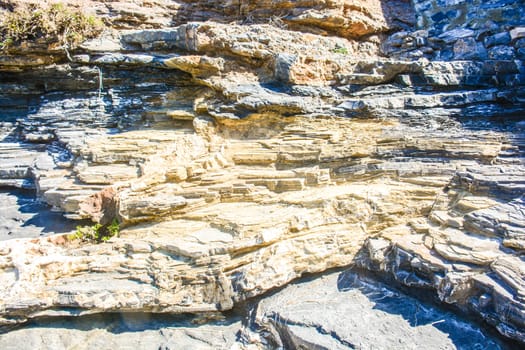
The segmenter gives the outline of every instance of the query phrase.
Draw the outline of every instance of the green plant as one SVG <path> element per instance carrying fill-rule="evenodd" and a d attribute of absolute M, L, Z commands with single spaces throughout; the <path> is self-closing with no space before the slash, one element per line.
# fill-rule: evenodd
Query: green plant
<path fill-rule="evenodd" d="M 42 39 L 49 44 L 58 44 L 66 49 L 71 49 L 76 47 L 83 41 L 99 34 L 103 28 L 103 24 L 100 20 L 93 16 L 84 14 L 80 9 L 66 6 L 61 3 L 48 4 L 47 2 L 21 4 L 15 7 L 13 11 L 9 12 L 5 12 L 3 18 L 0 19 L 0 49 L 5 51 L 10 49 L 24 41 L 30 41 Z"/>
<path fill-rule="evenodd" d="M 120 231 L 120 227 L 119 222 L 114 218 L 110 225 L 104 225 L 97 223 L 91 226 L 77 226 L 75 233 L 69 236 L 70 240 L 79 239 L 83 241 L 92 242 L 107 242 L 111 238 L 118 235 Z"/>
<path fill-rule="evenodd" d="M 0 42 L 0 50 L 4 51 L 6 50 L 14 44 L 14 42 L 12 38 L 6 38 Z"/>
<path fill-rule="evenodd" d="M 113 219 L 112 223 L 111 224 L 107 226 L 108 236 L 106 237 L 110 237 L 117 236 L 120 232 L 120 226 L 118 221 L 116 220 L 118 219 Z"/>
<path fill-rule="evenodd" d="M 330 50 L 334 53 L 347 55 L 349 53 L 347 48 L 346 47 L 342 47 L 337 45 L 334 49 Z"/>

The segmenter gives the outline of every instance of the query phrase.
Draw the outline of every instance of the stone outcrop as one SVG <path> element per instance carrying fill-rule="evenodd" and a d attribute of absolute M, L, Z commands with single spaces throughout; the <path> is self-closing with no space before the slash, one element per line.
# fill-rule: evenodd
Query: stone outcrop
<path fill-rule="evenodd" d="M 177 317 L 161 316 L 149 314 L 115 314 L 113 315 L 95 315 L 83 318 L 72 318 L 37 322 L 28 327 L 0 335 L 0 346 L 5 350 L 26 349 L 44 349 L 55 350 L 70 349 L 117 348 L 121 349 L 132 348 L 147 349 L 151 348 L 178 349 L 250 349 L 237 340 L 237 334 L 242 327 L 240 320 L 208 319 L 201 317 L 195 317 L 188 319 Z"/>
<path fill-rule="evenodd" d="M 260 302 L 257 307 L 255 319 L 259 332 L 266 335 L 265 340 L 276 347 L 295 349 L 305 348 L 344 349 L 374 348 L 383 349 L 474 349 L 480 347 L 495 349 L 507 348 L 505 344 L 487 338 L 486 331 L 455 317 L 449 312 L 437 310 L 430 304 L 418 301 L 397 290 L 393 289 L 350 270 L 343 272 L 329 274 L 315 280 L 291 285 Z"/>
<path fill-rule="evenodd" d="M 525 9 L 520 1 L 482 1 L 478 0 L 470 1 L 461 0 L 457 1 L 440 0 L 436 1 L 424 0 L 413 0 L 416 19 L 416 31 L 402 31 L 395 33 L 386 40 L 383 46 L 386 52 L 405 57 L 428 57 L 441 60 L 504 60 L 511 61 L 516 59 L 525 60 L 524 39 L 525 35 L 523 19 L 525 15 Z"/>
<path fill-rule="evenodd" d="M 402 28 L 410 28 L 415 22 L 414 12 L 409 0 L 398 0 L 386 2 L 378 0 L 327 0 L 314 1 L 310 0 L 292 1 L 288 0 L 258 1 L 251 0 L 231 1 L 195 1 L 181 0 L 177 1 L 153 0 L 142 4 L 131 2 L 86 0 L 81 2 L 73 0 L 65 0 L 60 2 L 79 9 L 85 12 L 95 13 L 113 28 L 120 29 L 147 29 L 171 27 L 194 21 L 210 21 L 224 23 L 230 23 L 234 21 L 245 24 L 264 23 L 271 23 L 287 29 L 355 38 L 382 33 Z M 14 8 L 25 1 L 4 1 L 4 8 Z"/>
<path fill-rule="evenodd" d="M 525 173 L 523 154 L 525 143 L 525 64 L 518 54 L 522 24 L 513 15 L 496 23 L 488 35 L 508 34 L 514 56 L 464 57 L 444 54 L 471 33 L 478 45 L 493 45 L 472 22 L 442 26 L 432 2 L 416 1 L 413 8 L 405 1 L 326 1 L 240 3 L 213 12 L 215 2 L 152 2 L 148 12 L 120 2 L 92 2 L 93 8 L 114 27 L 97 38 L 84 42 L 76 51 L 19 49 L 1 57 L 0 185 L 35 190 L 40 200 L 68 218 L 110 224 L 115 218 L 120 224 L 121 234 L 102 244 L 80 242 L 66 234 L 0 243 L 0 324 L 7 327 L 46 317 L 78 316 L 109 312 L 185 313 L 226 311 L 304 275 L 352 265 L 374 272 L 397 285 L 426 291 L 440 301 L 492 324 L 502 335 L 524 343 L 522 254 L 523 249 Z M 304 345 L 310 341 L 303 329 L 278 329 Z M 458 1 L 447 3 L 467 19 L 474 15 L 468 6 Z M 432 49 L 430 36 L 455 36 Z M 520 6 L 519 1 L 509 2 L 509 11 Z M 477 9 L 476 18 L 488 15 Z"/>
<path fill-rule="evenodd" d="M 435 305 L 417 300 L 400 291 L 353 271 L 329 273 L 322 277 L 293 284 L 257 303 L 253 312 L 253 317 L 242 323 L 236 317 L 229 321 L 221 314 L 205 314 L 189 317 L 149 314 L 132 314 L 124 313 L 101 316 L 71 317 L 64 319 L 39 320 L 26 327 L 14 330 L 0 336 L 0 346 L 4 349 L 68 349 L 74 347 L 80 349 L 90 349 L 94 347 L 145 348 L 247 349 L 276 348 L 325 348 L 329 349 L 380 348 L 470 349 L 480 347 L 488 347 L 492 349 L 507 349 L 508 344 L 492 338 L 490 332 L 480 326 L 459 318 L 451 312 L 437 309 Z"/>

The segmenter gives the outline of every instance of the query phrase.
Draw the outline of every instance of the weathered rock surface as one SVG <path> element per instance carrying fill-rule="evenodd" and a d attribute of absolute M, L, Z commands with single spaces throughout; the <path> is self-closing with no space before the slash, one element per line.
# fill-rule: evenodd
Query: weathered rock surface
<path fill-rule="evenodd" d="M 451 313 L 437 309 L 431 304 L 421 302 L 383 284 L 349 270 L 344 272 L 332 273 L 312 281 L 293 284 L 271 296 L 262 300 L 257 306 L 255 321 L 259 334 L 266 334 L 265 341 L 280 348 L 298 349 L 302 348 L 329 349 L 472 349 L 480 348 L 507 349 L 511 346 L 492 339 L 486 330 L 458 318 Z"/>
<path fill-rule="evenodd" d="M 60 233 L 69 232 L 76 226 L 76 222 L 64 222 L 61 213 L 50 211 L 48 206 L 35 198 L 34 192 L 29 191 L 11 190 L 2 190 L 0 193 L 0 201 L 2 204 L 2 209 L 0 213 L 0 241 L 15 238 L 36 237 L 46 235 L 52 233 Z"/>
<path fill-rule="evenodd" d="M 205 319 L 200 320 L 196 318 L 190 321 L 175 317 L 161 317 L 149 314 L 116 314 L 107 316 L 96 315 L 79 318 L 35 322 L 26 328 L 15 330 L 5 334 L 0 334 L 0 347 L 5 350 L 24 349 L 88 349 L 98 348 L 105 349 L 115 348 L 122 349 L 239 349 L 244 345 L 237 341 L 237 333 L 241 328 L 241 321 L 219 321 L 209 320 L 207 325 L 200 325 Z"/>
<path fill-rule="evenodd" d="M 451 312 L 442 310 L 427 302 L 421 302 L 401 292 L 362 274 L 350 270 L 342 272 L 334 272 L 317 279 L 304 279 L 250 306 L 253 317 L 241 324 L 238 316 L 217 314 L 192 316 L 126 313 L 36 320 L 25 327 L 0 335 L 0 346 L 4 349 L 68 349 L 72 348 L 89 349 L 95 347 L 108 348 L 112 347 L 150 349 L 162 348 L 191 349 L 256 349 L 279 348 L 365 349 L 371 348 L 390 349 L 474 349 L 483 347 L 493 349 L 511 349 L 513 345 L 497 339 L 488 329 L 459 318 Z"/>
<path fill-rule="evenodd" d="M 89 0 L 80 2 L 73 0 L 63 0 L 62 3 L 96 14 L 117 29 L 144 29 L 170 27 L 193 21 L 211 21 L 224 23 L 239 22 L 244 24 L 261 23 L 270 23 L 293 30 L 313 32 L 319 34 L 335 34 L 339 36 L 358 37 L 409 27 L 415 22 L 414 12 L 408 0 L 398 0 L 386 2 L 378 0 L 365 1 L 359 0 L 312 1 L 308 0 L 295 1 L 285 0 L 262 1 L 246 0 L 238 2 L 177 0 L 179 1 L 153 0 L 143 4 L 131 2 Z M 5 1 L 6 8 L 22 1 Z"/>
<path fill-rule="evenodd" d="M 274 2 L 228 4 L 217 14 L 214 2 L 152 2 L 148 13 L 134 3 L 92 2 L 94 8 L 115 27 L 71 52 L 20 49 L 1 57 L 0 185 L 35 190 L 41 200 L 70 219 L 90 219 L 105 225 L 117 218 L 122 232 L 105 244 L 90 244 L 62 236 L 0 242 L 0 325 L 9 326 L 36 319 L 113 312 L 177 313 L 223 311 L 309 273 L 323 272 L 329 268 L 354 265 L 377 272 L 397 284 L 422 289 L 442 300 L 493 325 L 503 335 L 525 343 L 523 264 L 524 234 L 525 64 L 517 53 L 523 42 L 520 20 L 511 13 L 507 28 L 503 20 L 484 35 L 468 21 L 444 27 L 420 19 L 435 16 L 434 2 L 414 1 L 418 28 L 411 27 L 412 8 L 404 1 L 362 1 Z M 469 19 L 470 7 L 457 1 L 439 5 L 454 6 Z M 510 11 L 520 2 L 507 1 Z M 476 55 L 487 47 L 491 53 Z M 476 11 L 478 20 L 487 13 Z M 217 17 L 217 21 L 198 21 Z"/>
<path fill-rule="evenodd" d="M 368 241 L 363 252 L 363 259 L 358 259 L 358 265 L 384 273 L 400 284 L 425 289 L 435 290 L 439 299 L 479 315 L 503 334 L 515 339 L 521 339 L 523 330 L 523 305 L 521 301 L 523 290 L 522 260 L 519 253 L 523 248 L 520 241 L 524 230 L 523 199 L 519 198 L 505 202 L 498 202 L 485 196 L 499 186 L 494 181 L 501 173 L 499 167 L 487 166 L 458 173 L 454 178 L 449 191 L 438 199 L 426 222 L 418 221 L 402 227 L 390 227 L 379 236 Z M 501 192 L 522 195 L 523 177 L 521 173 L 515 178 L 509 173 L 503 180 Z"/>
<path fill-rule="evenodd" d="M 479 0 L 466 1 L 430 0 L 413 0 L 416 20 L 415 30 L 402 31 L 393 34 L 385 41 L 383 47 L 384 51 L 394 55 L 408 58 L 431 57 L 441 60 L 510 60 L 521 60 L 525 58 L 520 39 L 523 35 L 525 9 L 522 2 L 518 0 L 496 0 L 487 2 Z"/>

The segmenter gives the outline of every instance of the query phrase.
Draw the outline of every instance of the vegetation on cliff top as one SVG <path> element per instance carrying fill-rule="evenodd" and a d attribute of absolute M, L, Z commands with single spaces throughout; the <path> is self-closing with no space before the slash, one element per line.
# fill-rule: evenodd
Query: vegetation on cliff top
<path fill-rule="evenodd" d="M 61 3 L 48 4 L 47 2 L 35 3 L 21 4 L 6 11 L 0 20 L 0 49 L 7 52 L 23 42 L 41 40 L 48 45 L 57 44 L 61 46 L 65 49 L 72 49 L 78 46 L 82 41 L 96 36 L 103 30 L 104 26 L 101 20 L 92 15 L 85 15 L 80 8 L 69 7 Z"/>

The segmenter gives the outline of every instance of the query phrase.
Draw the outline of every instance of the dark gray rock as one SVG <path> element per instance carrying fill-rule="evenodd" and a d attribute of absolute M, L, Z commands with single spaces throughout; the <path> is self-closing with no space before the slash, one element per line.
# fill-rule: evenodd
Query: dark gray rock
<path fill-rule="evenodd" d="M 275 60 L 275 66 L 274 75 L 276 80 L 286 83 L 290 82 L 290 71 L 292 66 L 297 58 L 295 55 L 285 54 L 278 54 Z"/>
<path fill-rule="evenodd" d="M 470 59 L 486 59 L 485 51 L 473 42 L 488 48 L 501 45 L 510 46 L 523 36 L 523 31 L 525 8 L 520 0 L 497 0 L 488 2 L 480 0 L 460 1 L 439 1 L 433 2 L 425 0 L 413 0 L 416 14 L 417 29 L 424 29 L 430 33 L 429 42 L 434 50 L 434 58 L 447 60 Z M 450 49 L 454 47 L 454 56 Z"/>
<path fill-rule="evenodd" d="M 462 39 L 470 38 L 474 36 L 474 31 L 470 29 L 466 29 L 460 28 L 461 29 L 456 29 L 445 32 L 440 35 L 439 34 L 439 38 L 445 42 L 446 44 L 450 44 Z"/>
<path fill-rule="evenodd" d="M 454 179 L 460 187 L 468 189 L 471 193 L 478 194 L 488 194 L 492 196 L 509 199 L 516 198 L 525 193 L 525 168 L 522 166 L 507 167 L 497 166 L 480 165 L 468 168 L 464 171 L 459 171 Z"/>
<path fill-rule="evenodd" d="M 486 50 L 482 43 L 478 42 L 472 37 L 468 37 L 464 38 L 461 38 L 455 41 L 453 51 L 454 49 L 454 60 L 482 60 L 487 59 L 488 55 Z"/>
<path fill-rule="evenodd" d="M 35 237 L 72 231 L 78 223 L 64 218 L 61 213 L 51 211 L 49 207 L 37 199 L 34 191 L 14 190 L 2 190 L 0 193 L 0 201 L 2 208 L 0 212 L 0 240 Z"/>
<path fill-rule="evenodd" d="M 487 48 L 490 47 L 498 45 L 509 45 L 511 41 L 510 33 L 506 32 L 502 32 L 494 35 L 489 36 L 484 39 L 484 43 Z"/>
<path fill-rule="evenodd" d="M 279 347 L 294 349 L 306 348 L 315 349 L 472 349 L 480 348 L 506 349 L 507 347 L 479 326 L 468 323 L 449 312 L 444 311 L 419 301 L 381 283 L 349 270 L 344 272 L 330 274 L 314 280 L 301 282 L 290 285 L 279 292 L 263 300 L 258 304 L 255 320 L 260 332 L 266 335 L 267 341 Z"/>
<path fill-rule="evenodd" d="M 234 119 L 243 118 L 255 113 L 276 113 L 285 116 L 323 112 L 331 107 L 318 103 L 314 103 L 313 97 L 295 96 L 283 92 L 278 88 L 266 87 L 259 84 L 232 84 L 226 87 L 223 93 L 229 100 L 229 104 L 225 104 L 223 100 L 217 101 L 217 103 L 210 106 L 208 112 L 215 117 L 220 118 L 232 118 Z"/>
<path fill-rule="evenodd" d="M 157 48 L 172 48 L 178 46 L 183 39 L 183 33 L 178 28 L 174 29 L 169 28 L 169 29 L 144 30 L 128 31 L 121 35 L 121 42 L 125 45 L 136 45 L 144 49 L 156 47 Z"/>
<path fill-rule="evenodd" d="M 471 232 L 479 233 L 488 236 L 498 236 L 507 239 L 512 239 L 523 240 L 525 237 L 525 213 L 523 210 L 525 207 L 525 201 L 522 197 L 513 201 L 507 203 L 503 203 L 493 207 L 472 212 L 466 215 L 464 224 L 465 228 Z"/>
<path fill-rule="evenodd" d="M 515 47 L 518 48 L 525 48 L 525 38 L 523 38 L 516 40 L 516 42 L 514 44 Z"/>
<path fill-rule="evenodd" d="M 516 53 L 516 57 L 522 60 L 525 60 L 525 47 L 523 48 L 518 48 Z"/>
<path fill-rule="evenodd" d="M 514 60 L 515 58 L 515 50 L 514 48 L 509 46 L 499 45 L 500 46 L 495 46 L 489 49 L 488 53 L 489 59 L 496 60 Z"/>
<path fill-rule="evenodd" d="M 155 349 L 229 349 L 241 346 L 236 340 L 236 333 L 242 328 L 239 320 L 227 321 L 213 320 L 213 314 L 208 321 L 205 315 L 186 320 L 180 317 L 163 316 L 148 314 L 130 314 L 116 314 L 98 315 L 51 321 L 37 321 L 26 327 L 14 330 L 5 334 L 0 334 L 0 348 L 5 350 L 44 349 L 56 350 L 69 349 Z M 206 325 L 200 324 L 207 321 L 211 323 Z M 222 319 L 222 315 L 215 315 Z"/>

